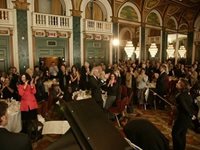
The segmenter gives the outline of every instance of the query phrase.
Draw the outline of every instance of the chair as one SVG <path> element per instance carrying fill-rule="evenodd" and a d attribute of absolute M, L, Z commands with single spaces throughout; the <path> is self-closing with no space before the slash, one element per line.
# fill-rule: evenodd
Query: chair
<path fill-rule="evenodd" d="M 120 88 L 120 93 L 122 100 L 123 98 L 128 96 L 128 91 L 126 86 L 125 85 L 121 85 Z"/>
<path fill-rule="evenodd" d="M 108 109 L 109 112 L 115 115 L 115 117 L 119 127 L 121 127 L 121 125 L 117 116 L 120 114 L 123 116 L 124 116 L 124 112 L 126 108 L 126 106 L 128 102 L 128 97 L 127 96 L 125 97 L 121 100 L 117 100 L 116 105 L 117 106 L 113 106 Z"/>
<path fill-rule="evenodd" d="M 128 113 L 127 110 L 128 106 L 132 105 L 130 106 L 134 105 L 131 103 L 133 98 L 133 92 L 134 94 L 133 90 L 127 98 L 127 100 L 125 108 L 125 112 Z M 131 112 L 132 112 L 132 111 L 131 110 Z"/>

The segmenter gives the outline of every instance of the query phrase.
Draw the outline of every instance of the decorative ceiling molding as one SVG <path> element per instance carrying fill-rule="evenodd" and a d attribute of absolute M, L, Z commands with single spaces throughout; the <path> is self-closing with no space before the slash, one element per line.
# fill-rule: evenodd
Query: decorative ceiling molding
<path fill-rule="evenodd" d="M 180 10 L 180 7 L 171 5 L 168 7 L 167 14 L 167 15 L 171 16 L 176 13 Z"/>
<path fill-rule="evenodd" d="M 148 9 L 152 9 L 157 6 L 158 6 L 158 5 L 160 2 L 160 0 L 147 0 L 145 4 L 145 8 Z"/>
<path fill-rule="evenodd" d="M 200 0 L 190 0 L 191 2 L 196 3 L 200 2 Z"/>

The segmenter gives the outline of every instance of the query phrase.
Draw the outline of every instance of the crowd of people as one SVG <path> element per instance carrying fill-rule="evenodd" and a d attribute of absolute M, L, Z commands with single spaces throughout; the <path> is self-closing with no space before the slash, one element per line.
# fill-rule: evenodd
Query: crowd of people
<path fill-rule="evenodd" d="M 57 64 L 53 61 L 49 67 L 44 65 L 40 66 L 36 66 L 33 68 L 28 68 L 25 73 L 18 74 L 16 67 L 10 67 L 8 73 L 1 72 L 0 77 L 1 77 L 0 84 L 0 91 L 1 99 L 15 99 L 21 101 L 21 105 L 20 109 L 22 113 L 23 130 L 26 134 L 29 122 L 37 119 L 37 115 L 38 103 L 42 101 L 51 101 L 49 105 L 54 105 L 57 98 L 61 98 L 65 101 L 69 101 L 72 100 L 72 93 L 79 90 L 90 90 L 92 98 L 94 99 L 101 108 L 108 109 L 115 104 L 116 100 L 122 99 L 122 95 L 121 86 L 126 87 L 128 96 L 133 95 L 133 97 L 129 105 L 137 104 L 139 108 L 144 108 L 144 104 L 148 103 L 145 97 L 145 92 L 149 84 L 153 82 L 157 84 L 155 90 L 158 95 L 166 99 L 170 94 L 174 94 L 174 91 L 177 91 L 176 102 L 179 114 L 186 114 L 189 123 L 192 114 L 196 115 L 200 108 L 196 107 L 196 97 L 198 97 L 200 93 L 197 92 L 200 88 L 200 67 L 197 61 L 192 66 L 189 66 L 179 63 L 175 65 L 169 60 L 163 63 L 151 61 L 144 61 L 140 63 L 130 60 L 125 61 L 120 61 L 116 64 L 106 66 L 106 64 L 92 65 L 87 62 L 80 68 L 74 65 L 70 67 L 64 64 Z M 193 112 L 181 101 L 185 101 L 181 96 L 185 90 L 187 96 L 192 98 L 187 102 L 197 109 Z M 159 109 L 166 109 L 166 103 L 161 99 L 156 100 Z M 177 122 L 175 121 L 175 122 L 172 134 L 175 140 L 180 133 L 177 133 Z M 107 99 L 105 105 L 103 105 L 102 95 L 102 91 L 107 91 Z M 44 83 L 50 80 L 52 81 L 52 85 L 46 92 Z M 175 80 L 177 90 L 174 90 L 170 83 Z M 184 128 L 183 134 L 185 134 L 189 125 Z M 48 100 L 50 96 L 52 100 Z M 178 120 L 181 119 L 179 115 Z M 176 146 L 177 141 L 174 145 Z"/>

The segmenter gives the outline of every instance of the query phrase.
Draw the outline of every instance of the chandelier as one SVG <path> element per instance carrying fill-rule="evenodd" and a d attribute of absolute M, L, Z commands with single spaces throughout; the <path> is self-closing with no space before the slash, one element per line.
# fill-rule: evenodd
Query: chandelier
<path fill-rule="evenodd" d="M 174 58 L 174 54 L 175 50 L 173 46 L 173 44 L 169 44 L 167 50 L 166 50 L 169 58 Z"/>
<path fill-rule="evenodd" d="M 156 53 L 157 53 L 158 49 L 156 45 L 156 43 L 151 43 L 151 45 L 149 49 L 149 51 L 151 55 L 151 57 L 155 57 Z"/>
<path fill-rule="evenodd" d="M 132 43 L 132 41 L 127 41 L 126 46 L 125 45 L 124 49 L 128 57 L 128 58 L 132 58 L 131 57 L 135 49 Z"/>
<path fill-rule="evenodd" d="M 186 53 L 186 50 L 184 46 L 180 46 L 180 49 L 178 51 L 181 58 L 184 58 Z"/>

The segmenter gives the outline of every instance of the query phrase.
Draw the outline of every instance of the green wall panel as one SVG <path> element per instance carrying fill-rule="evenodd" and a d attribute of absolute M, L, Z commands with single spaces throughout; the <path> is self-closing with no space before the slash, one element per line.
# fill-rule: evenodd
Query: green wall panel
<path fill-rule="evenodd" d="M 9 40 L 9 36 L 0 36 L 0 71 L 4 71 L 7 72 L 9 67 L 10 67 L 10 56 L 9 58 L 10 54 L 10 49 Z"/>
<path fill-rule="evenodd" d="M 42 38 L 38 37 L 34 39 L 36 40 L 35 41 L 36 49 L 34 53 L 35 57 L 34 58 L 35 64 L 39 64 L 39 58 L 42 57 L 64 57 L 66 60 L 68 57 L 68 39 L 64 38 Z"/>
<path fill-rule="evenodd" d="M 86 61 L 87 61 L 92 65 L 97 65 L 101 63 L 108 64 L 109 60 L 109 41 L 100 41 L 90 40 L 86 40 Z"/>

